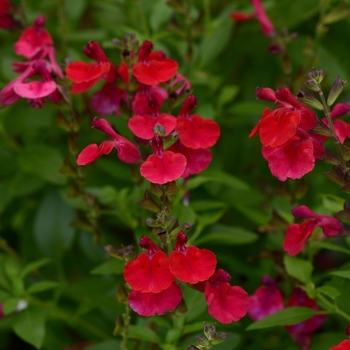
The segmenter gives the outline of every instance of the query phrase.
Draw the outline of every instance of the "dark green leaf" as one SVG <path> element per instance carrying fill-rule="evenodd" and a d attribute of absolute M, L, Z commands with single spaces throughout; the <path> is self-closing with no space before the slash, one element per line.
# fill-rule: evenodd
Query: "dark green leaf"
<path fill-rule="evenodd" d="M 60 284 L 60 283 L 53 281 L 41 281 L 31 285 L 27 288 L 27 292 L 31 294 L 40 292 L 55 288 L 59 286 Z"/>
<path fill-rule="evenodd" d="M 161 340 L 157 334 L 157 333 L 150 329 L 145 327 L 132 325 L 128 327 L 129 333 L 129 335 L 128 333 L 129 338 L 142 340 L 153 343 L 160 344 Z"/>
<path fill-rule="evenodd" d="M 333 271 L 335 272 L 331 272 L 331 274 L 336 276 L 348 279 L 350 279 L 350 271 Z"/>
<path fill-rule="evenodd" d="M 43 259 L 37 260 L 30 263 L 25 266 L 21 272 L 21 276 L 22 278 L 26 276 L 32 272 L 47 264 L 51 262 L 51 259 L 49 258 L 45 258 Z"/>
<path fill-rule="evenodd" d="M 98 266 L 89 272 L 92 274 L 99 274 L 103 275 L 110 274 L 121 274 L 123 271 L 125 263 L 121 260 L 115 259 L 111 259 Z"/>
<path fill-rule="evenodd" d="M 337 289 L 329 285 L 323 285 L 325 286 L 318 287 L 317 290 L 326 295 L 332 299 L 334 299 L 341 295 L 341 292 Z"/>

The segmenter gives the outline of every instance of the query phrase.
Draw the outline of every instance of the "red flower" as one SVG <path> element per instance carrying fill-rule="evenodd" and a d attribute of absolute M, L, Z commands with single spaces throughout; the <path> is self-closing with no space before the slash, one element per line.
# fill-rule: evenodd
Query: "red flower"
<path fill-rule="evenodd" d="M 158 135 L 154 135 L 152 142 L 152 147 L 155 154 L 149 156 L 145 162 L 141 166 L 140 171 L 141 175 L 149 181 L 153 183 L 162 184 L 173 181 L 179 178 L 183 173 L 186 167 L 186 160 L 185 156 L 179 153 L 174 153 L 170 151 L 164 151 L 163 146 L 163 139 Z"/>
<path fill-rule="evenodd" d="M 141 83 L 139 87 L 139 92 L 137 92 L 133 100 L 132 105 L 132 109 L 135 115 L 141 116 L 144 115 L 149 115 L 154 112 L 154 108 L 153 103 L 149 104 L 150 98 L 157 101 L 158 106 L 161 106 L 166 98 L 168 98 L 168 94 L 166 90 L 156 85 L 148 86 Z"/>
<path fill-rule="evenodd" d="M 200 249 L 194 246 L 186 247 L 187 237 L 181 230 L 177 236 L 175 248 L 170 256 L 169 268 L 176 278 L 183 282 L 186 282 L 192 284 L 207 280 L 212 276 L 215 270 L 217 262 L 215 254 L 209 250 L 205 249 Z"/>
<path fill-rule="evenodd" d="M 93 86 L 101 79 L 105 77 L 108 82 L 113 82 L 116 78 L 116 70 L 108 60 L 105 54 L 102 49 L 97 42 L 89 42 L 84 51 L 85 54 L 90 57 L 97 61 L 96 63 L 87 63 L 80 61 L 75 62 L 71 63 L 67 66 L 66 71 L 67 77 L 75 83 L 72 87 L 72 93 L 79 93 L 84 92 L 88 90 Z M 107 73 L 111 71 L 109 78 Z"/>
<path fill-rule="evenodd" d="M 283 297 L 281 292 L 278 288 L 275 282 L 269 276 L 265 276 L 262 281 L 263 285 L 256 290 L 252 296 L 250 296 L 249 300 L 248 315 L 255 321 L 259 320 L 283 309 L 284 308 L 283 301 Z"/>
<path fill-rule="evenodd" d="M 187 97 L 180 111 L 179 115 L 177 119 L 177 124 L 175 130 L 179 132 L 179 139 L 184 146 L 194 149 L 204 148 L 208 148 L 214 145 L 217 141 L 220 135 L 220 128 L 218 124 L 214 121 L 209 119 L 204 119 L 197 115 L 190 115 L 191 110 L 195 107 L 197 102 L 195 97 L 192 95 Z"/>
<path fill-rule="evenodd" d="M 29 59 L 38 58 L 34 56 L 39 54 L 43 51 L 45 51 L 46 47 L 53 45 L 53 41 L 50 34 L 47 30 L 43 28 L 45 24 L 45 19 L 41 14 L 34 22 L 33 26 L 26 29 L 24 31 L 17 42 L 14 44 L 14 48 L 17 55 L 22 55 Z"/>
<path fill-rule="evenodd" d="M 169 135 L 174 129 L 176 125 L 176 118 L 173 116 L 164 113 L 160 114 L 159 112 L 160 108 L 157 99 L 152 95 L 148 95 L 148 101 L 149 109 L 152 113 L 139 116 L 135 116 L 129 119 L 128 124 L 131 131 L 138 137 L 142 139 L 149 140 L 153 138 L 154 133 L 153 129 L 158 122 L 165 130 L 165 136 Z"/>
<path fill-rule="evenodd" d="M 169 260 L 166 254 L 146 236 L 142 236 L 140 240 L 140 246 L 148 250 L 148 253 L 142 252 L 136 259 L 129 262 L 124 269 L 124 277 L 126 282 L 135 290 L 144 293 L 158 293 L 170 287 L 174 279 L 173 275 L 169 270 Z"/>
<path fill-rule="evenodd" d="M 239 22 L 244 22 L 250 20 L 257 17 L 256 16 L 254 13 L 247 13 L 247 14 L 240 12 L 234 12 L 230 14 L 230 18 L 231 18 Z"/>
<path fill-rule="evenodd" d="M 226 324 L 240 320 L 247 312 L 249 301 L 249 297 L 246 291 L 238 286 L 229 286 L 230 275 L 222 269 L 218 269 L 208 281 L 205 287 L 205 298 L 208 305 L 208 310 L 209 314 L 220 322 Z"/>
<path fill-rule="evenodd" d="M 300 345 L 303 350 L 309 349 L 313 332 L 322 325 L 325 320 L 326 320 L 327 316 L 323 315 L 315 315 L 307 320 L 296 325 L 286 326 L 287 330 L 293 339 Z M 287 303 L 286 307 L 293 306 L 301 306 L 310 308 L 319 311 L 320 309 L 314 300 L 308 297 L 306 293 L 300 288 L 295 288 L 292 293 Z"/>
<path fill-rule="evenodd" d="M 180 302 L 182 298 L 182 292 L 180 287 L 176 283 L 172 282 L 170 286 L 158 293 L 144 293 L 134 290 L 131 291 L 129 297 L 129 304 L 131 308 L 141 316 L 154 316 L 155 314 L 162 315 L 169 311 L 173 311 Z"/>
<path fill-rule="evenodd" d="M 306 206 L 302 205 L 294 208 L 292 210 L 293 215 L 297 218 L 307 218 L 307 220 L 301 224 L 293 224 L 288 227 L 285 239 L 283 246 L 284 250 L 290 255 L 296 255 L 303 249 L 305 244 L 307 240 L 311 235 L 317 227 L 321 227 L 325 235 L 331 237 L 336 236 L 342 231 L 342 227 L 338 220 L 330 216 L 324 215 L 319 215 L 313 212 Z"/>
<path fill-rule="evenodd" d="M 168 149 L 170 151 L 183 154 L 187 160 L 187 164 L 185 169 L 181 177 L 186 178 L 191 175 L 198 174 L 206 169 L 209 165 L 212 159 L 212 154 L 210 150 L 203 148 L 195 149 L 189 148 L 185 146 L 178 141 Z"/>
<path fill-rule="evenodd" d="M 165 59 L 163 54 L 159 52 L 152 52 L 153 44 L 149 41 L 144 41 L 140 49 L 138 58 L 138 62 L 134 64 L 132 72 L 136 79 L 140 82 L 146 85 L 157 85 L 163 82 L 165 82 L 174 77 L 178 69 L 178 65 L 176 61 L 172 59 Z"/>
<path fill-rule="evenodd" d="M 350 350 L 350 340 L 343 340 L 342 342 L 337 345 L 332 347 L 332 348 L 329 349 L 332 350 Z"/>
<path fill-rule="evenodd" d="M 94 127 L 111 136 L 115 140 L 111 141 L 105 141 L 99 146 L 96 144 L 91 144 L 82 150 L 78 156 L 77 161 L 77 165 L 86 165 L 91 163 L 101 156 L 105 154 L 109 154 L 113 148 L 117 148 L 119 159 L 124 162 L 130 164 L 137 162 L 140 158 L 139 152 L 136 146 L 129 141 L 125 138 L 117 134 L 106 120 L 102 119 L 94 118 L 93 123 L 93 127 Z"/>

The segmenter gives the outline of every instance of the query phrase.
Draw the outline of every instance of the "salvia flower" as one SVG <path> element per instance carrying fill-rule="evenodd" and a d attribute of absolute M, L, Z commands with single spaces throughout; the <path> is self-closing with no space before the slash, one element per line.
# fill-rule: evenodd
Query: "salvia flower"
<path fill-rule="evenodd" d="M 272 280 L 270 276 L 265 276 L 262 280 L 262 285 L 250 296 L 249 300 L 248 315 L 255 321 L 259 320 L 283 309 L 284 307 L 283 300 L 283 296 L 276 283 Z"/>
<path fill-rule="evenodd" d="M 130 164 L 134 163 L 140 160 L 139 152 L 137 147 L 128 140 L 122 136 L 116 133 L 109 123 L 104 119 L 98 119 L 96 116 L 93 121 L 93 127 L 107 134 L 113 138 L 113 140 L 107 140 L 103 142 L 99 145 L 95 144 L 91 144 L 82 150 L 78 156 L 77 160 L 77 164 L 82 166 L 89 164 L 93 162 L 98 158 L 103 155 L 109 154 L 113 148 L 117 148 L 119 159 L 124 162 Z"/>
<path fill-rule="evenodd" d="M 174 60 L 169 58 L 165 58 L 165 55 L 161 52 L 152 52 L 153 44 L 147 40 L 143 42 L 143 43 L 139 51 L 138 58 L 138 62 L 133 65 L 132 73 L 137 80 L 141 83 L 148 85 L 157 85 L 167 81 L 174 77 L 176 73 L 178 68 L 178 63 Z"/>
<path fill-rule="evenodd" d="M 317 227 L 321 227 L 322 230 L 325 235 L 331 237 L 337 236 L 342 230 L 342 226 L 338 220 L 330 216 L 324 215 L 320 215 L 312 212 L 307 206 L 303 205 L 293 208 L 292 212 L 295 218 L 302 218 L 309 219 L 300 224 L 295 223 L 289 226 L 287 230 L 285 240 L 283 246 L 284 250 L 290 255 L 295 255 L 299 253 L 304 247 L 307 240 L 311 235 Z"/>
<path fill-rule="evenodd" d="M 330 348 L 330 350 L 350 350 L 350 340 L 343 340 L 342 342 L 337 345 Z"/>

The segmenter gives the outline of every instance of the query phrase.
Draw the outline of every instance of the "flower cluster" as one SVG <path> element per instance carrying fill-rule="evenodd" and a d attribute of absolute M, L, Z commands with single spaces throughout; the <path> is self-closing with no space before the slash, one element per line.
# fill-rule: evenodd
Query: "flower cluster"
<path fill-rule="evenodd" d="M 76 93 L 85 92 L 101 80 L 105 80 L 102 89 L 94 93 L 91 99 L 92 106 L 102 114 L 108 114 L 112 112 L 118 114 L 121 102 L 127 105 L 134 115 L 128 119 L 128 126 L 134 135 L 139 145 L 148 145 L 152 147 L 153 153 L 146 157 L 140 156 L 134 145 L 115 132 L 105 119 L 94 119 L 93 126 L 110 135 L 117 142 L 105 141 L 99 146 L 93 144 L 86 147 L 80 154 L 77 161 L 78 165 L 86 165 L 97 159 L 101 155 L 110 153 L 114 145 L 120 153 L 123 149 L 130 157 L 118 155 L 121 160 L 128 163 L 142 162 L 140 172 L 143 177 L 152 183 L 163 184 L 173 181 L 181 177 L 185 178 L 193 174 L 197 174 L 207 168 L 212 158 L 209 148 L 216 143 L 220 135 L 219 125 L 213 120 L 204 119 L 198 115 L 191 113 L 197 102 L 193 95 L 188 95 L 185 99 L 177 117 L 160 110 L 166 99 L 180 99 L 190 87 L 188 80 L 177 72 L 178 68 L 177 62 L 170 58 L 166 58 L 163 52 L 157 51 L 152 51 L 154 45 L 149 41 L 144 41 L 136 56 L 136 52 L 129 53 L 131 60 L 128 67 L 124 60 L 118 67 L 108 60 L 102 48 L 95 42 L 90 42 L 84 50 L 85 54 L 94 59 L 96 63 L 73 62 L 67 66 L 66 72 L 69 79 L 73 81 L 72 92 Z M 100 128 L 101 122 L 105 126 Z"/>
<path fill-rule="evenodd" d="M 256 290 L 250 298 L 249 303 L 248 314 L 252 319 L 256 321 L 284 309 L 283 296 L 275 281 L 272 280 L 270 276 L 265 276 L 262 280 L 263 285 Z M 291 337 L 300 345 L 303 350 L 309 349 L 313 332 L 322 325 L 326 319 L 326 315 L 316 315 L 296 325 L 286 326 L 286 328 Z M 301 288 L 295 288 L 289 298 L 286 304 L 286 308 L 294 306 L 301 306 L 310 308 L 316 310 L 320 310 L 315 301 L 307 296 L 307 295 Z"/>
<path fill-rule="evenodd" d="M 63 79 L 63 74 L 55 59 L 55 50 L 53 46 L 53 41 L 48 31 L 44 29 L 45 21 L 44 16 L 39 16 L 34 22 L 33 26 L 27 28 L 23 32 L 18 40 L 14 45 L 15 54 L 24 56 L 27 60 L 26 62 L 19 62 L 13 63 L 14 71 L 21 74 L 3 88 L 0 93 L 1 97 L 0 102 L 1 105 L 10 105 L 15 103 L 22 97 L 28 99 L 28 103 L 34 108 L 40 108 L 43 106 L 45 97 L 49 97 L 53 102 L 58 103 L 63 99 L 62 88 L 54 81 L 58 78 Z M 40 80 L 31 80 L 34 77 Z"/>
<path fill-rule="evenodd" d="M 161 315 L 176 308 L 182 298 L 182 292 L 180 286 L 174 282 L 176 279 L 183 283 L 193 285 L 204 292 L 209 314 L 222 323 L 229 323 L 240 320 L 246 313 L 248 305 L 248 295 L 240 286 L 230 286 L 229 282 L 230 278 L 229 274 L 221 269 L 215 271 L 217 263 L 216 256 L 212 251 L 205 249 L 200 249 L 194 246 L 186 246 L 187 237 L 181 230 L 176 239 L 175 247 L 168 257 L 164 251 L 146 236 L 141 237 L 140 246 L 148 251 L 143 252 L 134 260 L 127 263 L 124 270 L 124 278 L 132 289 L 129 296 L 129 305 L 134 311 L 143 316 Z"/>
<path fill-rule="evenodd" d="M 340 221 L 330 216 L 324 215 L 319 215 L 313 212 L 305 205 L 301 205 L 292 209 L 292 213 L 295 218 L 302 218 L 307 220 L 300 224 L 296 223 L 289 225 L 286 234 L 285 240 L 283 246 L 284 250 L 291 256 L 295 255 L 302 251 L 307 240 L 310 237 L 317 227 L 321 228 L 325 236 L 334 237 L 338 235 L 343 229 Z"/>

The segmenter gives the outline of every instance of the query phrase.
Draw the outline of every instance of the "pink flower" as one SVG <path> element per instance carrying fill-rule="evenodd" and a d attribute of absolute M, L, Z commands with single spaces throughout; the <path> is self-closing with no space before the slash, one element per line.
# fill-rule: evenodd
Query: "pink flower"
<path fill-rule="evenodd" d="M 117 134 L 107 121 L 108 120 L 102 119 L 94 118 L 93 123 L 93 127 L 96 128 L 109 135 L 114 139 L 105 141 L 100 145 L 95 144 L 91 144 L 82 150 L 78 156 L 77 161 L 77 165 L 86 165 L 91 163 L 101 156 L 105 154 L 109 154 L 113 148 L 117 148 L 119 159 L 124 162 L 130 164 L 134 163 L 140 160 L 140 156 L 137 147 L 125 138 Z"/>
<path fill-rule="evenodd" d="M 207 282 L 205 288 L 205 298 L 208 305 L 208 310 L 209 314 L 220 322 L 226 324 L 239 320 L 246 315 L 249 302 L 249 297 L 246 291 L 238 286 L 230 286 L 229 281 L 231 277 L 226 271 L 219 269 L 214 274 Z"/>
<path fill-rule="evenodd" d="M 185 156 L 179 153 L 175 153 L 170 151 L 164 151 L 163 144 L 163 138 L 155 134 L 151 142 L 154 153 L 148 157 L 146 161 L 141 165 L 140 172 L 142 176 L 150 182 L 158 184 L 162 184 L 173 181 L 181 177 L 185 170 L 187 161 Z"/>
<path fill-rule="evenodd" d="M 207 280 L 212 276 L 215 270 L 217 262 L 215 254 L 211 251 L 206 249 L 200 249 L 194 246 L 186 247 L 187 237 L 181 230 L 176 239 L 176 245 L 170 256 L 169 268 L 175 277 L 181 281 L 193 284 Z"/>
<path fill-rule="evenodd" d="M 265 276 L 262 280 L 263 285 L 256 290 L 252 296 L 250 296 L 249 300 L 248 315 L 255 321 L 259 320 L 283 309 L 284 308 L 283 301 L 283 297 L 281 292 L 278 288 L 276 284 L 271 278 L 270 276 Z"/>

